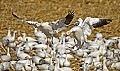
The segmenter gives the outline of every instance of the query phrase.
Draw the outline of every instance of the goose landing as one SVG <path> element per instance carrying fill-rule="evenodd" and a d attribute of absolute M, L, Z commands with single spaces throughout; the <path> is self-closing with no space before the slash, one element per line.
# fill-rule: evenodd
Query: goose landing
<path fill-rule="evenodd" d="M 57 34 L 56 36 L 55 31 L 59 32 L 62 28 L 63 29 L 68 25 L 69 25 L 72 20 L 74 16 L 74 13 L 70 11 L 69 11 L 66 17 L 59 20 L 57 20 L 54 22 L 44 22 L 40 23 L 31 21 L 23 20 L 25 19 L 20 18 L 17 16 L 12 12 L 12 15 L 17 19 L 23 22 L 25 22 L 29 24 L 34 26 L 35 27 L 36 27 L 41 31 L 48 37 L 55 36 L 53 37 L 57 37 Z"/>

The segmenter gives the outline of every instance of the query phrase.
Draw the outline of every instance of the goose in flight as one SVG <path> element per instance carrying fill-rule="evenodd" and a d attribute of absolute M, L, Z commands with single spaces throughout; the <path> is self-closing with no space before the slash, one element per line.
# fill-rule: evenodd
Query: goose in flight
<path fill-rule="evenodd" d="M 68 13 L 66 17 L 55 21 L 53 22 L 44 22 L 38 23 L 40 22 L 36 22 L 25 20 L 21 18 L 20 18 L 12 12 L 12 15 L 17 19 L 23 22 L 25 22 L 31 25 L 32 25 L 40 30 L 48 37 L 52 37 L 52 36 L 56 37 L 58 36 L 54 33 L 58 32 L 63 29 L 67 26 L 69 25 L 72 20 L 74 16 L 74 13 L 70 11 L 68 11 Z"/>
<path fill-rule="evenodd" d="M 73 33 L 73 35 L 77 41 L 83 43 L 83 42 L 87 42 L 87 36 L 91 35 L 92 29 L 92 27 L 97 28 L 108 24 L 113 21 L 111 19 L 101 18 L 96 18 L 88 17 L 83 21 L 80 17 L 76 23 L 75 21 L 73 28 L 72 28 L 68 31 L 67 32 L 68 36 L 70 33 Z M 80 46 L 81 48 L 81 43 Z"/>

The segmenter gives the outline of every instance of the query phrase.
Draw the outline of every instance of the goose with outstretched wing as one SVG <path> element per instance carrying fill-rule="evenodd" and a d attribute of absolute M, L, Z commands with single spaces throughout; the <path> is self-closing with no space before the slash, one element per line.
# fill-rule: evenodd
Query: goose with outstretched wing
<path fill-rule="evenodd" d="M 66 17 L 55 21 L 53 22 L 40 22 L 42 23 L 31 21 L 25 20 L 21 18 L 20 18 L 12 12 L 12 15 L 17 19 L 23 22 L 25 22 L 29 24 L 34 26 L 35 27 L 36 27 L 41 31 L 48 37 L 55 36 L 53 37 L 57 37 L 56 32 L 58 32 L 63 29 L 67 26 L 69 25 L 72 20 L 74 16 L 74 13 L 70 11 L 68 11 L 68 13 Z"/>
<path fill-rule="evenodd" d="M 111 19 L 101 18 L 96 18 L 88 17 L 83 21 L 80 17 L 77 22 L 74 23 L 74 27 L 72 28 L 68 31 L 67 30 L 67 35 L 70 35 L 68 34 L 73 33 L 73 35 L 80 45 L 78 46 L 82 47 L 82 44 L 85 42 L 87 42 L 87 36 L 91 35 L 93 26 L 95 28 L 97 28 L 108 24 L 113 21 Z"/>

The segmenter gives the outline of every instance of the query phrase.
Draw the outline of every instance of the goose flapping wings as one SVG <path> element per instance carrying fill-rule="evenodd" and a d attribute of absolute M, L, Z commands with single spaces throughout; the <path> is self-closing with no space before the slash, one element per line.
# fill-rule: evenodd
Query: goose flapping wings
<path fill-rule="evenodd" d="M 87 36 L 91 35 L 93 26 L 95 28 L 97 28 L 108 24 L 113 21 L 111 19 L 99 18 L 94 18 L 88 17 L 84 20 L 83 21 L 80 17 L 74 24 L 74 27 L 72 28 L 68 31 L 67 30 L 67 35 L 70 35 L 68 34 L 73 33 L 73 35 L 79 44 L 79 41 L 81 43 L 80 46 L 81 48 L 81 44 L 82 46 L 83 42 L 87 42 Z"/>
<path fill-rule="evenodd" d="M 78 26 L 82 27 L 83 30 L 84 28 L 84 32 L 86 35 L 90 35 L 92 31 L 93 26 L 95 28 L 101 27 L 110 23 L 111 22 L 113 21 L 111 19 L 103 18 L 96 18 L 88 17 L 86 18 L 85 19 L 81 25 L 79 24 Z"/>
<path fill-rule="evenodd" d="M 58 32 L 65 28 L 68 24 L 69 25 L 72 20 L 74 16 L 74 13 L 70 11 L 69 11 L 66 17 L 59 20 L 57 20 L 53 22 L 40 22 L 42 23 L 36 22 L 25 20 L 21 18 L 20 18 L 12 12 L 12 15 L 17 19 L 23 22 L 25 22 L 29 24 L 34 26 L 35 27 L 36 27 L 46 35 L 46 36 L 51 37 L 52 36 L 56 37 L 58 36 L 54 33 L 57 32 Z"/>
<path fill-rule="evenodd" d="M 111 19 L 103 18 L 94 18 L 88 17 L 89 21 L 89 24 L 93 26 L 95 28 L 97 28 L 108 24 L 113 21 Z"/>

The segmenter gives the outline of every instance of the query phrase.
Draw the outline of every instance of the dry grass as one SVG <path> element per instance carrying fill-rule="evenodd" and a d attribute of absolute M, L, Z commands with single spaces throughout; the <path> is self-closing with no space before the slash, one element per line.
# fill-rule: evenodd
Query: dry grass
<path fill-rule="evenodd" d="M 89 16 L 94 17 L 109 18 L 113 19 L 113 22 L 110 24 L 99 28 L 93 29 L 93 31 L 92 35 L 88 38 L 93 39 L 95 34 L 98 32 L 99 32 L 103 33 L 104 37 L 108 38 L 114 36 L 120 36 L 120 0 L 0 0 L 0 31 L 2 34 L 0 33 L 0 39 L 4 36 L 6 35 L 8 26 L 10 26 L 13 33 L 13 30 L 17 30 L 18 31 L 17 36 L 19 36 L 21 32 L 23 32 L 27 33 L 28 36 L 34 36 L 33 33 L 33 26 L 31 26 L 25 23 L 23 23 L 14 19 L 11 14 L 12 12 L 16 13 L 19 17 L 21 17 L 25 19 L 41 22 L 48 21 L 53 21 L 62 18 L 66 16 L 68 10 L 74 10 L 75 16 L 72 22 L 73 23 L 80 17 L 84 19 L 84 18 Z M 73 61 L 72 67 L 79 67 L 73 65 L 77 65 L 79 61 Z M 75 71 L 78 71 L 77 68 L 75 68 Z"/>

